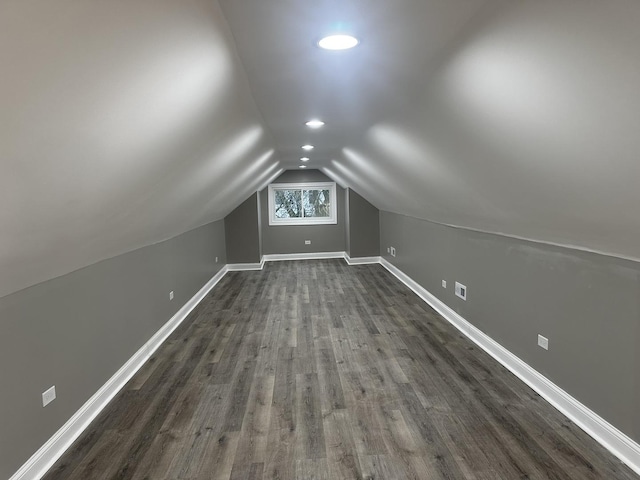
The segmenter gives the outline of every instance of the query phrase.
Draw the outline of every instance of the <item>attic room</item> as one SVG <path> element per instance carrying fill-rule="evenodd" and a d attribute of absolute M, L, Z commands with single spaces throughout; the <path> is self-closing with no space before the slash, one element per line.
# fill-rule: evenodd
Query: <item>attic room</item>
<path fill-rule="evenodd" d="M 0 477 L 11 480 L 98 479 L 639 479 L 640 473 L 640 225 L 636 209 L 640 202 L 640 2 L 635 0 L 581 1 L 431 0 L 130 0 L 126 2 L 7 0 L 0 2 L 0 229 Z"/>

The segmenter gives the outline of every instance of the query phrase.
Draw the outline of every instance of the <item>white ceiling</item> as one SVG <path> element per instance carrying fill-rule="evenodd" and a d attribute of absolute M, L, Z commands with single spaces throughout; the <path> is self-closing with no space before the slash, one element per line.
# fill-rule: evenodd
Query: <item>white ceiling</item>
<path fill-rule="evenodd" d="M 579 0 L 508 1 L 504 0 L 233 0 L 130 0 L 125 3 L 24 0 L 0 2 L 0 238 L 0 296 L 221 218 L 283 168 L 296 168 L 304 142 L 316 145 L 310 164 L 360 193 L 379 208 L 444 223 L 640 258 L 640 223 L 634 210 L 640 203 L 640 94 L 640 1 L 583 2 Z M 361 46 L 347 52 L 326 52 L 314 45 L 325 32 L 349 30 L 362 40 Z M 322 130 L 308 131 L 303 122 L 317 116 L 328 122 Z"/>

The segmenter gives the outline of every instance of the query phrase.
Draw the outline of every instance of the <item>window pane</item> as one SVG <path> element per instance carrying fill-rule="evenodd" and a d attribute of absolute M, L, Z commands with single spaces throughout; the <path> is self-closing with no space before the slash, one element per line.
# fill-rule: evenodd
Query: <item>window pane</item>
<path fill-rule="evenodd" d="M 301 190 L 275 190 L 275 214 L 276 218 L 302 218 L 302 194 Z"/>
<path fill-rule="evenodd" d="M 323 189 L 319 190 L 303 190 L 303 197 L 304 215 L 305 217 L 314 218 L 330 217 L 330 197 L 328 189 Z"/>

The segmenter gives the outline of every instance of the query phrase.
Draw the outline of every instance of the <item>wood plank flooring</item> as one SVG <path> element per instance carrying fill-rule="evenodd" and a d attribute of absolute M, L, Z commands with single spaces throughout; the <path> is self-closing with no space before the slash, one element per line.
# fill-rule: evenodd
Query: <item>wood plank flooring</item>
<path fill-rule="evenodd" d="M 262 479 L 637 479 L 636 475 L 526 386 L 459 333 L 379 265 L 347 266 L 341 259 L 267 263 L 263 271 L 230 273 L 225 277 L 47 474 L 46 480 L 129 479 L 137 480 Z"/>

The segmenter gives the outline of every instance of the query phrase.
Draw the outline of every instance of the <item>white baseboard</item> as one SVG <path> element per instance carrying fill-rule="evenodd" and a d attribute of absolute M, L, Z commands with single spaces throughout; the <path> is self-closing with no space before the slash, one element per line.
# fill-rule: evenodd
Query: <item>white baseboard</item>
<path fill-rule="evenodd" d="M 241 271 L 262 270 L 264 266 L 265 262 L 278 261 L 305 260 L 330 259 L 337 258 L 345 258 L 345 252 L 317 252 L 313 253 L 276 254 L 263 255 L 260 263 L 250 263 L 228 264 L 227 267 L 228 271 Z"/>
<path fill-rule="evenodd" d="M 358 257 L 352 258 L 346 253 L 344 253 L 344 258 L 348 265 L 356 265 L 373 264 L 377 264 L 381 263 L 381 256 L 363 257 Z"/>
<path fill-rule="evenodd" d="M 226 267 L 228 271 L 247 271 L 262 270 L 264 266 L 265 260 L 264 255 L 260 263 L 250 263 L 228 264 Z"/>
<path fill-rule="evenodd" d="M 263 256 L 261 263 L 253 263 L 231 264 L 227 265 L 228 271 L 262 270 L 265 262 L 280 261 L 305 260 L 330 259 L 344 259 L 349 265 L 376 264 L 380 263 L 381 257 L 377 256 L 367 257 L 358 257 L 352 258 L 345 252 L 315 252 L 311 253 L 275 254 L 268 254 Z"/>
<path fill-rule="evenodd" d="M 440 300 L 384 258 L 380 258 L 380 263 L 390 272 L 460 331 L 539 394 L 552 405 L 560 411 L 633 470 L 640 475 L 640 445 L 541 374 L 501 345 L 470 323 Z"/>
<path fill-rule="evenodd" d="M 344 258 L 345 252 L 317 252 L 315 253 L 305 253 L 283 254 L 274 254 L 264 255 L 264 261 L 276 261 L 299 260 L 310 260 L 325 259 Z"/>
<path fill-rule="evenodd" d="M 11 476 L 9 480 L 40 480 L 44 475 L 114 397 L 146 362 L 175 329 L 186 319 L 188 315 L 224 276 L 228 272 L 225 266 L 210 280 L 165 324 L 76 412 L 15 474 Z"/>

